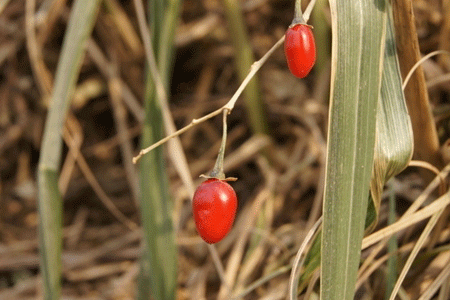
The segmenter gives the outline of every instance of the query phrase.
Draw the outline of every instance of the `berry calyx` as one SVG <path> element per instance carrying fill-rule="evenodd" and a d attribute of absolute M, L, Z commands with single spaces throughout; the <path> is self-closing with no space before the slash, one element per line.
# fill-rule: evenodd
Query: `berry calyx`
<path fill-rule="evenodd" d="M 223 239 L 230 231 L 235 218 L 237 207 L 237 197 L 233 188 L 224 180 L 220 180 L 216 178 L 210 178 L 199 185 L 194 194 L 192 204 L 194 218 L 197 231 L 204 241 L 210 244 L 216 243 Z"/>
<path fill-rule="evenodd" d="M 288 66 L 292 74 L 297 77 L 302 78 L 306 77 L 309 73 L 314 65 L 316 58 L 316 49 L 314 36 L 310 26 L 306 24 L 296 24 L 291 26 L 286 30 L 284 48 Z"/>

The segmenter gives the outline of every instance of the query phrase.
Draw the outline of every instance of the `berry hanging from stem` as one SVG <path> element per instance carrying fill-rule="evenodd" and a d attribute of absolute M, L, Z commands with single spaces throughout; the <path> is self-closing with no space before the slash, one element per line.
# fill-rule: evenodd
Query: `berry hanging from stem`
<path fill-rule="evenodd" d="M 226 145 L 227 133 L 227 115 L 229 114 L 229 110 L 224 108 L 223 113 L 223 131 L 221 144 L 217 158 L 213 169 L 208 176 L 202 175 L 201 176 L 201 177 L 210 178 L 216 178 L 220 180 L 231 181 L 235 181 L 238 179 L 231 177 L 226 178 L 223 170 L 224 158 L 225 149 Z"/>
<path fill-rule="evenodd" d="M 316 58 L 316 54 L 315 41 L 311 26 L 307 25 L 302 13 L 301 6 L 301 0 L 296 0 L 294 18 L 285 35 L 285 41 L 284 48 L 288 66 L 292 74 L 297 77 L 302 78 L 306 77 L 314 66 Z"/>

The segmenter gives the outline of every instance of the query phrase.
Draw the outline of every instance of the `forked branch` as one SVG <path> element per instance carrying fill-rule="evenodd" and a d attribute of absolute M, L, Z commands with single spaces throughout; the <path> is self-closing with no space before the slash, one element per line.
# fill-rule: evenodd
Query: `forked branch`
<path fill-rule="evenodd" d="M 253 64 L 247 76 L 241 84 L 235 93 L 232 97 L 225 105 L 218 109 L 200 118 L 191 120 L 191 123 L 170 135 L 153 144 L 147 148 L 141 150 L 138 155 L 133 158 L 133 163 L 136 164 L 141 157 L 157 147 L 165 143 L 171 139 L 175 137 L 180 135 L 196 125 L 206 121 L 220 114 L 225 110 L 232 111 L 238 98 L 241 94 L 248 83 L 253 77 L 256 73 L 278 47 L 283 44 L 284 40 L 284 36 L 272 46 L 272 47 L 262 58 L 254 63 Z"/>

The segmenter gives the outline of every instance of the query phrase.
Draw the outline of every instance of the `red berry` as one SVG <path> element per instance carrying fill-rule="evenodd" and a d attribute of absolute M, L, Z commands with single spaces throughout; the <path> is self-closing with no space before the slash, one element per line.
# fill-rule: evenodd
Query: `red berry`
<path fill-rule="evenodd" d="M 195 223 L 198 232 L 205 242 L 212 244 L 212 243 L 216 243 L 223 239 L 230 231 L 234 221 L 237 208 L 237 197 L 233 188 L 225 181 L 214 178 L 205 181 L 197 188 L 194 194 L 192 204 Z"/>
<path fill-rule="evenodd" d="M 315 40 L 310 26 L 303 24 L 298 24 L 287 29 L 285 36 L 285 41 L 284 48 L 288 66 L 292 74 L 300 78 L 306 77 L 309 73 L 314 65 L 316 57 Z"/>

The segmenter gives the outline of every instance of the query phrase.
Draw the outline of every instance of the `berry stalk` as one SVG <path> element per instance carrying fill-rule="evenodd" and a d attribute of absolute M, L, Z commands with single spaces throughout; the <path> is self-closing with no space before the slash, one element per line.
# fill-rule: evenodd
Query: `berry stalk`
<path fill-rule="evenodd" d="M 216 178 L 221 180 L 225 180 L 225 175 L 223 169 L 223 165 L 225 149 L 226 145 L 227 133 L 227 116 L 229 112 L 229 110 L 224 108 L 223 113 L 223 132 L 221 144 L 216 162 L 215 163 L 214 167 L 209 176 L 212 178 Z"/>
<path fill-rule="evenodd" d="M 303 16 L 303 14 L 301 6 L 301 0 L 296 0 L 295 5 L 294 17 L 292 22 L 291 25 L 292 26 L 299 24 L 306 24 L 306 22 Z"/>

